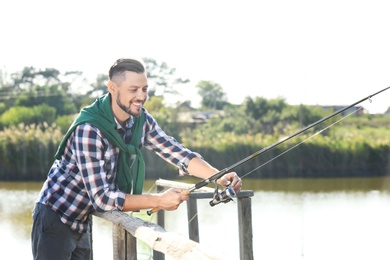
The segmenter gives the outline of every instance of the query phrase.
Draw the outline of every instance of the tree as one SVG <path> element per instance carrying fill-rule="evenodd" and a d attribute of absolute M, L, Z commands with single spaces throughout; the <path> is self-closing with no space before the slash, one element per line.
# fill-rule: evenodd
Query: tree
<path fill-rule="evenodd" d="M 60 115 L 76 113 L 79 107 L 78 101 L 71 92 L 70 85 L 78 84 L 83 72 L 75 71 L 66 72 L 63 74 L 58 70 L 53 68 L 39 69 L 32 67 L 26 67 L 20 72 L 12 73 L 9 82 L 2 81 L 0 90 L 2 95 L 0 101 L 4 101 L 7 109 L 13 106 L 33 107 L 44 103 L 56 109 L 58 115 Z M 77 90 L 81 88 L 76 85 Z"/>
<path fill-rule="evenodd" d="M 35 106 L 31 107 L 15 106 L 4 112 L 0 117 L 2 125 L 6 126 L 17 125 L 21 123 L 26 125 L 33 124 L 37 124 L 45 122 L 51 125 L 55 120 L 56 113 L 56 109 L 45 104 Z"/>
<path fill-rule="evenodd" d="M 201 104 L 205 107 L 207 107 L 215 109 L 223 109 L 223 107 L 227 104 L 227 100 L 226 93 L 225 93 L 220 85 L 211 81 L 200 81 L 196 86 L 198 89 L 198 94 L 202 97 L 202 101 Z"/>
<path fill-rule="evenodd" d="M 11 74 L 11 78 L 13 82 L 12 85 L 14 87 L 13 90 L 17 92 L 23 89 L 27 89 L 32 87 L 34 83 L 33 83 L 36 73 L 36 69 L 33 67 L 24 67 L 24 69 L 20 72 L 16 72 Z"/>
<path fill-rule="evenodd" d="M 207 128 L 207 132 L 214 133 L 221 133 L 225 132 L 230 133 L 234 133 L 238 135 L 244 134 L 251 133 L 251 126 L 248 119 L 242 106 L 232 105 L 227 105 L 224 107 L 224 111 L 223 115 L 216 115 L 211 117 L 208 123 L 199 128 L 204 132 Z"/>
<path fill-rule="evenodd" d="M 177 115 L 176 116 L 177 111 L 176 109 L 168 108 L 164 106 L 164 101 L 162 97 L 161 97 L 154 96 L 149 98 L 148 102 L 145 103 L 145 107 L 147 110 L 152 112 L 153 116 L 156 120 L 161 128 L 168 134 L 177 138 L 179 138 L 180 130 L 181 130 L 177 123 L 175 119 L 176 119 Z"/>
<path fill-rule="evenodd" d="M 58 69 L 51 68 L 39 69 L 32 67 L 26 67 L 20 72 L 16 72 L 11 74 L 11 81 L 12 79 L 11 85 L 13 86 L 13 90 L 17 93 L 23 90 L 28 90 L 32 88 L 37 85 L 46 86 L 57 85 L 61 85 L 66 92 L 70 84 L 66 79 L 70 75 L 75 75 L 79 76 L 83 73 L 79 72 L 66 72 L 63 76 Z M 71 82 L 75 81 L 73 77 L 70 81 Z"/>
<path fill-rule="evenodd" d="M 60 73 L 57 69 L 51 68 L 45 68 L 47 69 L 37 71 L 35 75 L 35 78 L 38 78 L 38 80 L 42 80 L 37 76 L 40 76 L 44 82 L 43 81 L 43 85 L 47 86 L 61 83 L 61 80 L 59 79 Z"/>
<path fill-rule="evenodd" d="M 248 119 L 251 123 L 252 130 L 256 132 L 261 132 L 269 134 L 274 134 L 276 126 L 280 120 L 282 112 L 288 107 L 284 99 L 280 98 L 272 99 L 268 100 L 262 97 L 254 97 L 256 98 L 247 97 L 243 104 L 245 112 L 248 116 Z"/>
<path fill-rule="evenodd" d="M 63 115 L 76 113 L 78 109 L 73 101 L 73 96 L 68 94 L 58 85 L 45 86 L 41 86 L 37 85 L 29 90 L 22 91 L 15 100 L 14 105 L 18 106 L 31 107 L 36 106 L 42 104 L 47 104 L 50 106 L 55 108 L 57 112 L 57 115 Z"/>
<path fill-rule="evenodd" d="M 181 84 L 186 84 L 190 82 L 188 79 L 184 79 L 175 77 L 176 69 L 174 68 L 170 68 L 165 62 L 159 63 L 155 60 L 151 58 L 143 58 L 146 68 L 150 86 L 149 91 L 149 97 L 156 96 L 163 96 L 167 94 L 171 94 L 175 95 L 178 94 L 174 87 Z"/>
<path fill-rule="evenodd" d="M 107 87 L 108 75 L 104 74 L 98 74 L 95 82 L 91 84 L 92 89 L 87 92 L 87 95 L 94 96 L 99 96 L 107 92 Z"/>

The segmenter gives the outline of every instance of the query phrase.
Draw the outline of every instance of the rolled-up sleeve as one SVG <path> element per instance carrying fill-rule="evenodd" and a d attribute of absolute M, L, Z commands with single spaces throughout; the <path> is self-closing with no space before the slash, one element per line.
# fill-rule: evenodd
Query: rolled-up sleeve
<path fill-rule="evenodd" d="M 179 170 L 179 174 L 182 175 L 188 174 L 187 170 L 189 162 L 196 157 L 202 158 L 200 154 L 194 152 L 189 149 L 172 137 L 167 135 L 159 126 L 155 119 L 149 114 L 147 114 L 145 125 L 145 133 L 143 145 L 148 149 L 154 152 L 163 159 L 171 164 L 176 166 Z"/>

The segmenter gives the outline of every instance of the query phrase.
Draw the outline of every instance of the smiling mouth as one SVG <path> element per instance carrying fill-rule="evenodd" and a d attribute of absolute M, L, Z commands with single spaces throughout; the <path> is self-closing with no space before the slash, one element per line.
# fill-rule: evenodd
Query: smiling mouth
<path fill-rule="evenodd" d="M 131 103 L 131 105 L 135 106 L 137 109 L 141 109 L 143 105 L 142 103 Z"/>

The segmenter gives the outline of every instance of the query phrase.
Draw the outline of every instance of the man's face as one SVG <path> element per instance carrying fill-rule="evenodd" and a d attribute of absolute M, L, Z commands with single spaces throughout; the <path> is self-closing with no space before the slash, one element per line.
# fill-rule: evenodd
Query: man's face
<path fill-rule="evenodd" d="M 132 116 L 139 116 L 143 105 L 147 99 L 148 95 L 148 84 L 146 75 L 143 73 L 138 73 L 130 71 L 126 71 L 124 74 L 125 78 L 123 81 L 118 84 L 112 82 L 113 86 L 109 88 L 110 92 L 112 96 L 112 103 L 114 115 L 121 120 L 126 120 Z"/>

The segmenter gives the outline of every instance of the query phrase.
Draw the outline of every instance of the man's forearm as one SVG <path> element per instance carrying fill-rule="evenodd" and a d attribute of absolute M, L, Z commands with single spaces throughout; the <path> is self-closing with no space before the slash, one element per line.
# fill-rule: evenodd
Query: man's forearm
<path fill-rule="evenodd" d="M 195 157 L 190 161 L 187 169 L 190 174 L 197 177 L 204 179 L 209 177 L 213 175 L 218 172 L 218 169 L 215 168 L 205 161 L 197 157 Z"/>
<path fill-rule="evenodd" d="M 155 208 L 158 207 L 159 201 L 159 195 L 157 194 L 148 194 L 136 195 L 126 194 L 125 201 L 123 209 L 123 211 L 127 212 L 128 211 L 135 211 L 145 209 Z"/>

